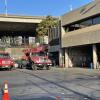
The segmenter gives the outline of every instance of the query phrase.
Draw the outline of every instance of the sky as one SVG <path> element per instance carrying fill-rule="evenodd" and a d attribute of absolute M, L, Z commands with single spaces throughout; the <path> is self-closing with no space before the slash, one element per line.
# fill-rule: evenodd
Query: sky
<path fill-rule="evenodd" d="M 71 6 L 71 4 L 73 9 L 79 8 L 79 7 L 88 3 L 92 1 L 93 0 L 7 0 L 7 4 L 8 14 L 19 15 L 34 16 L 45 16 L 49 15 L 54 16 L 60 16 L 70 11 Z M 5 0 L 0 0 L 0 14 L 4 14 L 5 12 Z"/>

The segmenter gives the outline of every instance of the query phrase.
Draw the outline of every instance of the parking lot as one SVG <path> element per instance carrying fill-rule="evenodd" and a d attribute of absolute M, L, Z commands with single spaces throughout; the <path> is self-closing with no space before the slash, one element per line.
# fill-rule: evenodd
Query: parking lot
<path fill-rule="evenodd" d="M 10 71 L 0 71 L 0 87 L 2 91 L 3 84 L 5 80 L 8 81 L 9 90 L 10 100 L 55 100 L 56 96 L 58 96 L 58 100 L 100 100 L 100 70 L 81 69 L 77 68 L 63 69 L 64 68 L 53 68 L 50 70 L 38 70 L 36 71 L 24 69 L 18 69 Z M 0 96 L 2 99 L 2 93 L 0 90 Z"/>

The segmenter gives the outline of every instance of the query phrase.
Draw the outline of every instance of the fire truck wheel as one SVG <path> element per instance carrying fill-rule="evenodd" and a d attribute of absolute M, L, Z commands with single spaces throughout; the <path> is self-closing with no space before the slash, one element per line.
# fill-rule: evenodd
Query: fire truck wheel
<path fill-rule="evenodd" d="M 46 70 L 50 70 L 51 68 L 51 66 L 46 66 Z"/>
<path fill-rule="evenodd" d="M 32 70 L 37 70 L 37 66 L 34 64 L 32 64 L 31 68 L 32 66 Z"/>
<path fill-rule="evenodd" d="M 24 65 L 23 64 L 19 67 L 22 69 L 24 69 Z"/>
<path fill-rule="evenodd" d="M 15 70 L 16 69 L 14 65 L 13 67 L 12 65 L 11 70 Z"/>
<path fill-rule="evenodd" d="M 11 66 L 11 67 L 7 69 L 10 71 L 11 71 L 13 67 Z"/>
<path fill-rule="evenodd" d="M 43 66 L 44 67 L 42 69 L 46 70 L 47 68 L 47 66 Z"/>

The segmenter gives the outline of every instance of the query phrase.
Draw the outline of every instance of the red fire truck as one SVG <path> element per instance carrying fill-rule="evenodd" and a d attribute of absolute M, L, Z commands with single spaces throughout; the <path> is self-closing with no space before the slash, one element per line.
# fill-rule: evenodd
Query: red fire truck
<path fill-rule="evenodd" d="M 25 56 L 22 57 L 22 62 L 20 68 L 24 68 L 27 67 L 33 69 L 33 70 L 42 69 L 44 68 L 48 70 L 51 68 L 52 64 L 51 60 L 47 57 L 49 56 L 47 55 L 45 46 L 37 46 L 39 47 L 30 48 L 32 49 L 27 49 L 23 50 L 23 51 L 25 55 Z"/>
<path fill-rule="evenodd" d="M 0 51 L 0 69 L 3 68 L 5 68 L 11 70 L 14 66 L 14 62 L 11 58 L 9 54 L 10 53 L 8 53 L 4 51 Z"/>

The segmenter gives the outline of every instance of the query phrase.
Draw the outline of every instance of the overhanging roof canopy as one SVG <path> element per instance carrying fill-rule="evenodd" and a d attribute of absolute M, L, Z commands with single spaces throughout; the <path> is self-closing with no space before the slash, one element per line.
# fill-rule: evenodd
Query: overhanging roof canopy
<path fill-rule="evenodd" d="M 20 16 L 10 15 L 4 16 L 6 15 L 0 15 L 0 22 L 14 22 L 27 23 L 40 23 L 45 17 L 31 16 Z"/>
<path fill-rule="evenodd" d="M 22 23 L 8 22 L 0 22 L 0 32 L 20 32 L 18 31 L 23 32 L 29 32 L 27 31 L 31 32 L 29 31 L 33 32 L 32 31 L 34 32 L 36 29 L 37 25 L 35 22 L 34 24 L 30 23 Z"/>
<path fill-rule="evenodd" d="M 18 31 L 23 32 L 29 32 L 27 31 L 31 32 L 29 31 L 34 32 L 35 31 L 38 23 L 40 23 L 44 18 L 45 20 L 45 17 L 31 16 L 20 16 L 10 15 L 4 16 L 6 15 L 0 15 L 0 32 L 5 32 L 3 31 L 7 32 L 5 31 L 10 32 L 17 32 L 15 31 L 20 32 Z"/>

